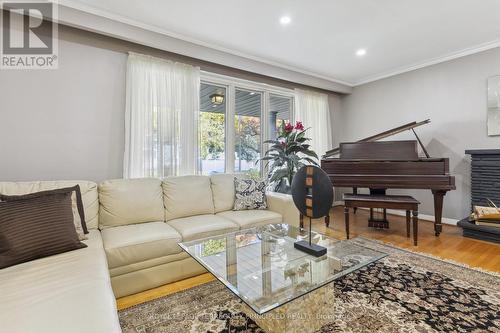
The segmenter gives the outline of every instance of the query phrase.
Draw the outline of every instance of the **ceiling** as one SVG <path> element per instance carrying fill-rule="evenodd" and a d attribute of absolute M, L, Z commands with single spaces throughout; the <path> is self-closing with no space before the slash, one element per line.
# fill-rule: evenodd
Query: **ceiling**
<path fill-rule="evenodd" d="M 500 46 L 500 0 L 317 0 L 311 1 L 301 0 L 214 0 L 210 1 L 194 0 L 137 0 L 133 1 L 113 0 L 59 0 L 61 4 L 78 6 L 115 19 L 161 31 L 167 35 L 267 63 L 281 66 L 321 78 L 353 86 L 473 53 Z M 282 16 L 290 16 L 291 22 L 286 25 L 279 24 Z M 366 49 L 366 55 L 359 57 L 354 53 L 361 48 Z"/>

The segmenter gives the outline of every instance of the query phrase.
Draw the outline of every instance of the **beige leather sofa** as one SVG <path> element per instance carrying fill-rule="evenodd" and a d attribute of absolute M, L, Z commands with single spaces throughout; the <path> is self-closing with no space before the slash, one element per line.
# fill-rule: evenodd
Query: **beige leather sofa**
<path fill-rule="evenodd" d="M 98 228 L 98 215 L 99 207 L 97 187 L 96 183 L 81 181 L 59 181 L 55 182 L 24 182 L 18 183 L 0 182 L 0 193 L 14 195 L 23 194 L 64 187 L 74 186 L 77 182 L 80 185 L 89 233 L 86 248 L 28 262 L 0 270 L 0 331 L 12 333 L 56 333 L 121 332 L 117 315 L 115 298 L 112 291 L 106 257 L 100 232 Z"/>
<path fill-rule="evenodd" d="M 90 230 L 89 239 L 85 241 L 87 248 L 37 260 L 0 270 L 0 323 L 7 332 L 120 332 L 114 299 L 206 272 L 202 267 L 181 250 L 177 243 L 203 237 L 265 224 L 282 222 L 299 226 L 299 215 L 290 196 L 277 193 L 267 193 L 268 210 L 232 211 L 234 200 L 234 175 L 221 174 L 212 176 L 193 176 L 169 177 L 164 180 L 154 179 L 107 180 L 98 186 L 93 182 L 77 181 L 0 183 L 0 194 L 22 194 L 79 184 L 82 190 L 87 225 Z"/>
<path fill-rule="evenodd" d="M 234 203 L 234 175 L 221 174 L 212 176 L 193 176 L 169 177 L 164 180 L 152 179 L 114 180 L 105 181 L 99 185 L 99 227 L 101 231 L 113 288 L 116 297 L 120 297 L 200 274 L 205 271 L 200 265 L 180 248 L 177 243 L 264 224 L 281 223 L 284 215 L 287 223 L 298 225 L 299 216 L 290 197 L 273 193 L 268 195 L 269 210 L 232 211 Z"/>

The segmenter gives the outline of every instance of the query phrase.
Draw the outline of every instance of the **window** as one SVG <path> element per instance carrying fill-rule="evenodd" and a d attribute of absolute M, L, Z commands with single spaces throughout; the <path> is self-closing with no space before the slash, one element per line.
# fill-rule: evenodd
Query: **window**
<path fill-rule="evenodd" d="M 262 93 L 258 92 L 236 89 L 235 108 L 235 172 L 240 173 L 247 173 L 256 176 L 260 176 L 260 167 L 258 163 L 261 153 L 261 126 L 262 102 Z"/>
<path fill-rule="evenodd" d="M 225 173 L 225 142 L 226 96 L 226 87 L 203 83 L 202 82 L 200 90 L 200 104 L 199 127 L 199 169 L 201 174 L 208 175 L 214 173 Z"/>
<path fill-rule="evenodd" d="M 206 175 L 225 172 L 246 173 L 255 177 L 261 177 L 262 165 L 258 162 L 266 148 L 265 140 L 276 138 L 277 128 L 284 122 L 293 120 L 294 92 L 291 90 L 205 72 L 202 72 L 201 78 L 199 128 L 199 172 Z"/>

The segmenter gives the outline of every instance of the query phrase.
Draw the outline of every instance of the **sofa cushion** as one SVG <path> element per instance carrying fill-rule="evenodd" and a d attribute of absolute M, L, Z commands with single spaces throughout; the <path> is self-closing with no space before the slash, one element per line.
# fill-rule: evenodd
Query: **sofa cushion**
<path fill-rule="evenodd" d="M 239 178 L 241 179 L 248 178 L 248 176 L 244 174 L 215 174 L 210 176 L 211 186 L 213 196 L 214 208 L 216 213 L 233 209 L 235 200 L 235 189 L 234 178 Z"/>
<path fill-rule="evenodd" d="M 46 181 L 24 182 L 0 182 L 0 193 L 7 195 L 22 195 L 37 192 L 62 188 L 72 187 L 76 185 L 79 185 L 82 197 L 85 219 L 86 225 L 88 229 L 98 229 L 98 216 L 99 206 L 97 188 L 97 184 L 89 181 L 73 181 L 69 180 L 67 181 Z"/>
<path fill-rule="evenodd" d="M 218 216 L 223 217 L 239 225 L 241 229 L 250 228 L 256 226 L 266 225 L 267 224 L 282 223 L 282 216 L 278 213 L 268 210 L 242 210 L 240 211 L 227 211 L 216 214 Z"/>
<path fill-rule="evenodd" d="M 183 252 L 160 257 L 138 262 L 113 268 L 109 270 L 111 278 L 118 276 L 127 274 L 135 272 L 144 272 L 149 269 L 154 267 L 159 266 L 170 263 L 183 260 L 191 257 L 188 253 L 183 251 Z M 171 272 L 174 274 L 177 272 Z M 145 289 L 151 289 L 150 287 Z"/>
<path fill-rule="evenodd" d="M 90 230 L 88 240 L 82 241 L 89 247 L 69 252 L 28 262 L 0 270 L 0 293 L 1 297 L 0 308 L 0 331 L 12 333 L 40 332 L 61 333 L 117 333 L 121 332 L 116 308 L 116 304 L 111 285 L 100 233 L 98 230 Z"/>
<path fill-rule="evenodd" d="M 229 220 L 222 217 L 209 214 L 211 215 L 200 215 L 176 219 L 166 222 L 175 229 L 182 235 L 183 241 L 188 241 L 200 238 L 203 238 L 238 230 L 239 226 Z"/>
<path fill-rule="evenodd" d="M 112 227 L 146 222 L 163 221 L 164 217 L 163 197 L 161 185 L 161 180 L 152 178 L 143 178 L 139 179 L 123 179 L 109 180 L 105 181 L 99 185 L 99 199 L 100 203 L 99 216 L 99 224 L 101 229 Z"/>
<path fill-rule="evenodd" d="M 181 241 L 181 235 L 172 227 L 161 221 L 114 227 L 102 230 L 102 235 L 104 247 L 108 261 L 108 266 L 110 269 L 148 260 L 182 252 L 182 250 L 177 243 Z"/>
<path fill-rule="evenodd" d="M 165 211 L 166 221 L 179 218 L 203 214 L 214 214 L 214 207 L 209 176 L 177 176 L 175 177 L 167 177 L 162 184 L 163 188 Z"/>

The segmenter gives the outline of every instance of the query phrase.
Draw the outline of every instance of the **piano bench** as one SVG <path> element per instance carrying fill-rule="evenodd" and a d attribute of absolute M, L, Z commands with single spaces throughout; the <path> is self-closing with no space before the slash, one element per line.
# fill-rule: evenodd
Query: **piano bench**
<path fill-rule="evenodd" d="M 413 241 L 415 246 L 417 245 L 418 235 L 418 205 L 421 203 L 411 196 L 387 195 L 378 195 L 356 194 L 343 194 L 344 206 L 345 226 L 347 239 L 349 239 L 349 212 L 350 208 L 378 208 L 387 209 L 406 210 L 406 225 L 407 237 L 410 238 L 410 212 L 412 216 L 413 228 Z"/>

